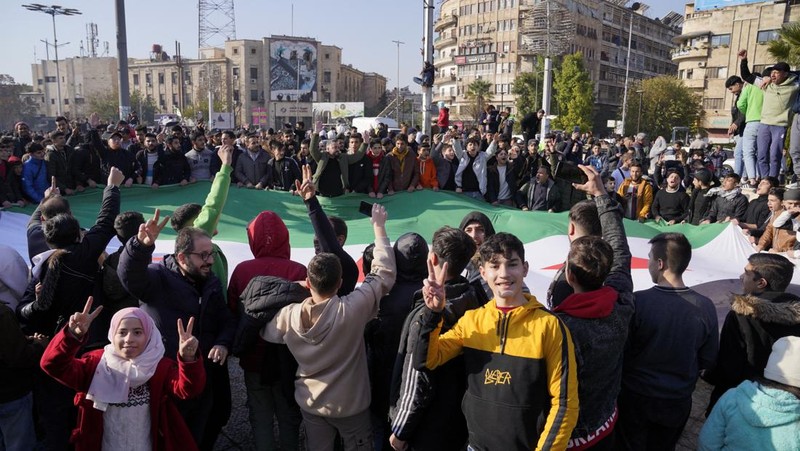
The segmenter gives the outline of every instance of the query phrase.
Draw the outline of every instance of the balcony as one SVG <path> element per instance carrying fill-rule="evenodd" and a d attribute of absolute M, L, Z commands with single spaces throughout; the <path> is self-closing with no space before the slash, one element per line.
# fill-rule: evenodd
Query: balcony
<path fill-rule="evenodd" d="M 706 80 L 703 78 L 693 78 L 691 79 L 684 79 L 682 80 L 686 87 L 690 89 L 705 89 L 706 85 Z"/>
<path fill-rule="evenodd" d="M 434 41 L 434 49 L 439 50 L 446 47 L 456 45 L 457 41 L 456 36 L 438 36 Z"/>
<path fill-rule="evenodd" d="M 439 32 L 444 29 L 448 28 L 457 24 L 457 16 L 449 14 L 442 17 L 434 23 L 434 32 Z"/>
<path fill-rule="evenodd" d="M 444 66 L 450 65 L 454 64 L 454 58 L 452 57 L 441 57 L 443 58 L 438 58 L 434 60 L 434 67 L 438 69 Z"/>
<path fill-rule="evenodd" d="M 685 47 L 673 49 L 670 53 L 673 61 L 676 62 L 687 59 L 700 58 L 704 59 L 709 57 L 710 49 L 707 44 L 701 44 L 701 47 Z"/>

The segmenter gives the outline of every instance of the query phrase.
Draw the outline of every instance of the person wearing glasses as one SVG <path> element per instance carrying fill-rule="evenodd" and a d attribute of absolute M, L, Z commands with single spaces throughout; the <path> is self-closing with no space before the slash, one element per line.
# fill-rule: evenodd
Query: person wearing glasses
<path fill-rule="evenodd" d="M 152 316 L 165 340 L 166 355 L 177 353 L 179 339 L 174 324 L 181 318 L 186 324 L 191 316 L 195 318 L 202 355 L 207 358 L 204 362 L 208 381 L 202 395 L 196 399 L 179 403 L 179 409 L 199 447 L 204 450 L 211 448 L 230 411 L 230 385 L 225 365 L 237 325 L 235 317 L 226 304 L 223 285 L 214 268 L 224 258 L 212 242 L 211 237 L 226 197 L 229 180 L 218 175 L 212 187 L 213 208 L 195 210 L 196 214 L 184 214 L 179 225 L 173 224 L 177 231 L 173 254 L 165 256 L 161 262 L 151 264 L 156 239 L 168 220 L 159 221 L 160 212 L 156 210 L 155 218 L 140 226 L 138 235 L 128 241 L 120 257 L 117 271 L 121 282 L 128 292 L 140 299 L 142 309 Z M 225 153 L 221 174 L 230 174 L 230 152 Z M 224 197 L 218 191 L 224 187 Z"/>

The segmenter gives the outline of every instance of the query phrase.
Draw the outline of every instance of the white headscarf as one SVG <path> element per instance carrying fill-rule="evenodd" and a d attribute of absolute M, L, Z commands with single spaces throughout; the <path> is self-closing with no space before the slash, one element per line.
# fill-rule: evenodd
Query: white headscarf
<path fill-rule="evenodd" d="M 128 400 L 130 387 L 138 387 L 147 382 L 154 374 L 158 364 L 163 357 L 165 352 L 161 335 L 152 318 L 145 312 L 138 308 L 126 308 L 117 312 L 112 318 L 108 338 L 111 343 L 105 346 L 103 354 L 94 375 L 87 394 L 87 399 L 92 400 L 96 409 L 106 411 L 108 404 L 123 403 Z M 147 341 L 145 349 L 140 355 L 132 359 L 128 359 L 118 354 L 114 346 L 114 336 L 121 322 L 124 318 L 135 318 L 141 321 Z"/>

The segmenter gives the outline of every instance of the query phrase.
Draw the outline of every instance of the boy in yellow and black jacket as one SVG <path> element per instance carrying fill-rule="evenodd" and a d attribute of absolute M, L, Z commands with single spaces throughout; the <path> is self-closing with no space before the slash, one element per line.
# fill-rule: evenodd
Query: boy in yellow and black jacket
<path fill-rule="evenodd" d="M 441 313 L 446 303 L 444 291 L 438 282 L 437 268 L 429 264 L 430 274 L 422 291 L 428 310 L 423 316 L 414 364 L 419 370 L 435 368 L 463 353 L 468 386 L 462 405 L 469 431 L 469 445 L 476 450 L 566 449 L 570 436 L 578 417 L 577 369 L 572 339 L 565 325 L 538 302 L 535 297 L 523 293 L 522 286 L 529 267 L 524 260 L 524 248 L 518 237 L 505 233 L 497 233 L 481 245 L 481 275 L 489 283 L 495 298 L 481 308 L 467 311 L 452 329 L 441 336 Z"/>

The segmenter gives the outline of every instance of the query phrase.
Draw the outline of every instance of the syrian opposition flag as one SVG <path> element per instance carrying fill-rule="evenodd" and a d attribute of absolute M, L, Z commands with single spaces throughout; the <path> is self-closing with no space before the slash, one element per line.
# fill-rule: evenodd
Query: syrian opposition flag
<path fill-rule="evenodd" d="M 435 230 L 444 225 L 456 227 L 467 213 L 476 210 L 485 213 L 492 221 L 496 231 L 513 233 L 524 242 L 530 269 L 526 282 L 532 293 L 543 300 L 552 277 L 565 260 L 569 246 L 567 235 L 567 213 L 526 212 L 482 203 L 454 193 L 425 190 L 412 193 L 401 192 L 379 200 L 388 210 L 387 232 L 392 240 L 407 232 L 417 232 L 429 241 Z M 690 265 L 683 278 L 688 286 L 702 285 L 718 281 L 737 280 L 754 248 L 737 227 L 729 224 L 714 224 L 702 226 L 682 225 L 668 226 L 624 220 L 632 255 L 632 270 L 634 285 L 638 291 L 653 286 L 647 268 L 650 238 L 661 232 L 670 231 L 684 233 L 692 244 L 693 253 Z M 246 226 L 260 211 L 271 210 L 279 214 L 289 228 L 293 259 L 306 265 L 313 256 L 313 231 L 302 199 L 284 192 L 264 191 L 232 187 L 214 238 L 225 254 L 231 271 L 239 262 L 252 258 L 246 235 Z M 209 182 L 199 182 L 185 187 L 167 186 L 156 190 L 141 186 L 121 189 L 122 211 L 136 210 L 149 219 L 158 207 L 164 217 L 186 202 L 203 203 L 210 187 Z M 349 232 L 345 249 L 359 262 L 364 248 L 374 239 L 370 219 L 359 213 L 359 203 L 363 201 L 376 202 L 364 195 L 351 194 L 332 199 L 319 198 L 327 214 L 340 217 L 347 222 Z M 0 213 L 0 242 L 16 249 L 27 260 L 26 225 L 34 208 L 30 206 L 23 209 L 14 208 Z M 72 211 L 84 228 L 92 227 L 99 209 L 102 193 L 100 188 L 69 197 Z M 156 256 L 173 252 L 175 232 L 167 226 L 163 231 L 157 244 Z M 109 252 L 115 251 L 119 245 L 115 238 L 109 246 Z M 800 283 L 800 277 L 796 271 L 792 283 Z"/>

